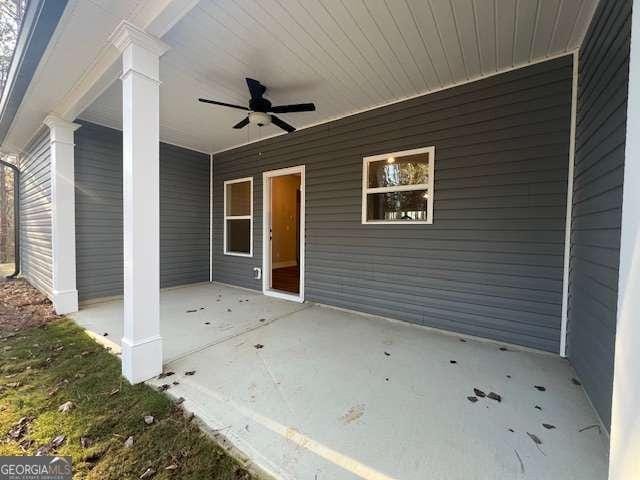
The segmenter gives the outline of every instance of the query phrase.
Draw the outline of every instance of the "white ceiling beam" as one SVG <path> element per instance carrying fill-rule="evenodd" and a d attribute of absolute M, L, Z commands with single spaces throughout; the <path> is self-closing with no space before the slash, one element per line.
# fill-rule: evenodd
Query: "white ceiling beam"
<path fill-rule="evenodd" d="M 72 121 L 84 110 L 96 100 L 120 75 L 122 67 L 119 61 L 120 51 L 107 40 L 97 55 L 92 65 L 56 106 L 53 111 L 56 115 L 65 120 Z M 127 21 L 155 37 L 162 37 L 169 31 L 186 15 L 195 7 L 199 0 L 144 0 L 136 9 Z"/>

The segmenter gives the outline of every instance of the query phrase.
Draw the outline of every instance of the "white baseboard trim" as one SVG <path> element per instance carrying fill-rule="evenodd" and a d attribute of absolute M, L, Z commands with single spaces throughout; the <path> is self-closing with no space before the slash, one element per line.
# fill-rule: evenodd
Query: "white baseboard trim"
<path fill-rule="evenodd" d="M 162 345 L 162 338 L 159 336 L 156 336 L 134 342 L 126 338 L 122 337 L 122 372 L 125 377 L 130 383 L 135 384 L 143 382 L 152 378 L 162 373 L 163 368 Z"/>
<path fill-rule="evenodd" d="M 60 315 L 77 312 L 78 310 L 78 294 L 77 290 L 58 291 L 54 290 L 52 293 L 52 300 L 56 313 Z"/>

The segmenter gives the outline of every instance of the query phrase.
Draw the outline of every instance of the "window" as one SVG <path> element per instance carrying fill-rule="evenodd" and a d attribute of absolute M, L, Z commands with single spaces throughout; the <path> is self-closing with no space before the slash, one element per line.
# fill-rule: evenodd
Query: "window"
<path fill-rule="evenodd" d="M 252 257 L 253 231 L 253 177 L 248 177 L 240 179 L 227 181 L 224 182 L 224 254 L 229 255 Z"/>
<path fill-rule="evenodd" d="M 398 224 L 402 223 L 429 224 L 433 223 L 433 185 L 435 153 L 435 147 L 423 148 L 367 157 L 363 158 L 362 224 Z"/>

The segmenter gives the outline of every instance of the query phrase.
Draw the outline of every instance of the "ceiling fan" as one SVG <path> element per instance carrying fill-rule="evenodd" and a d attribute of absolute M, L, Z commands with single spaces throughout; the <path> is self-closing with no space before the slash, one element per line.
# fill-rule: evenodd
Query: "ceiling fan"
<path fill-rule="evenodd" d="M 298 112 L 315 111 L 315 105 L 311 103 L 294 104 L 288 105 L 272 106 L 271 102 L 263 96 L 267 88 L 258 81 L 247 77 L 246 81 L 251 97 L 248 108 L 241 106 L 203 98 L 198 99 L 200 102 L 223 106 L 248 111 L 249 113 L 245 118 L 232 127 L 239 130 L 251 123 L 258 126 L 263 126 L 272 123 L 289 133 L 295 131 L 295 127 L 290 125 L 271 113 L 289 113 Z"/>

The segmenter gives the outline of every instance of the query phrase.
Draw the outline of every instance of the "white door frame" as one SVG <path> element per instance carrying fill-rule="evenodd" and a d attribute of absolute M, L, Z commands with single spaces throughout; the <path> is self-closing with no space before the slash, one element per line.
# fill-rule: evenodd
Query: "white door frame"
<path fill-rule="evenodd" d="M 263 293 L 266 295 L 302 303 L 304 300 L 305 244 L 305 165 L 286 168 L 263 172 Z M 299 294 L 295 295 L 273 290 L 270 288 L 272 269 L 272 264 L 269 232 L 271 212 L 271 179 L 278 176 L 289 175 L 291 174 L 300 174 L 300 220 L 299 224 L 300 258 L 299 273 L 300 277 Z"/>

